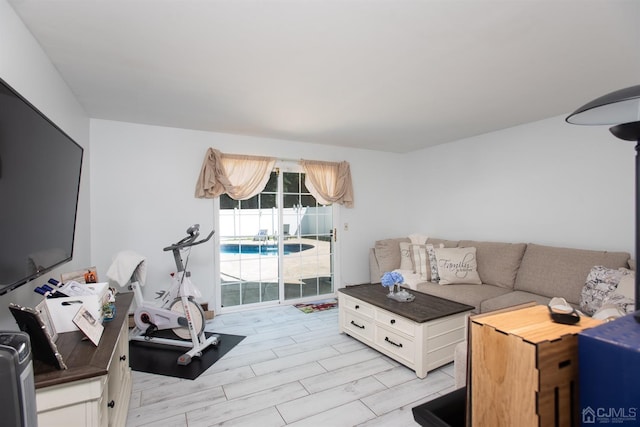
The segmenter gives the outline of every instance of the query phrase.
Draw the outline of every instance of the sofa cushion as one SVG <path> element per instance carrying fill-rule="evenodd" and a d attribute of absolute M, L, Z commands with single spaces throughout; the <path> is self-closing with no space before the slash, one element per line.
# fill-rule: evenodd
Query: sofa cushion
<path fill-rule="evenodd" d="M 492 285 L 459 284 L 444 286 L 429 282 L 423 282 L 416 285 L 417 291 L 455 301 L 461 303 L 470 305 L 475 307 L 474 312 L 479 313 L 481 302 L 487 299 L 496 297 L 503 294 L 510 292 L 510 290 Z"/>
<path fill-rule="evenodd" d="M 375 254 L 381 274 L 392 271 L 400 267 L 400 242 L 409 242 L 409 238 L 393 238 L 389 239 L 379 240 L 375 242 Z"/>
<path fill-rule="evenodd" d="M 527 245 L 523 243 L 479 242 L 481 241 L 463 240 L 458 243 L 458 247 L 475 247 L 477 256 L 477 270 L 482 283 L 513 289 L 518 271 Z"/>
<path fill-rule="evenodd" d="M 630 255 L 625 252 L 612 252 L 564 248 L 540 245 L 529 243 L 526 248 L 516 279 L 514 289 L 534 293 L 548 297 L 562 297 L 575 306 L 580 303 L 581 290 L 592 267 L 599 265 L 615 269 L 626 266 Z"/>
<path fill-rule="evenodd" d="M 476 254 L 476 247 L 456 248 L 434 248 L 436 258 L 440 285 L 455 284 L 461 283 L 468 284 L 482 284 L 477 271 Z"/>
<path fill-rule="evenodd" d="M 526 303 L 533 302 L 543 305 L 548 305 L 550 298 L 533 293 L 521 291 L 513 291 L 505 294 L 484 300 L 480 306 L 480 312 L 484 313 Z"/>

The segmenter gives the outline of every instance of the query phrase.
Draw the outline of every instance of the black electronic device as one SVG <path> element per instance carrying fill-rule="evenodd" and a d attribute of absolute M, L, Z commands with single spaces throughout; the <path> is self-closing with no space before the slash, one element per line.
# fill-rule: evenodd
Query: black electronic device
<path fill-rule="evenodd" d="M 574 309 L 567 311 L 549 306 L 548 308 L 552 321 L 563 324 L 572 325 L 576 324 L 580 322 L 580 316 L 578 312 Z"/>
<path fill-rule="evenodd" d="M 2 205 L 0 212 L 0 296 L 17 287 L 70 260 L 73 255 L 73 247 L 83 153 L 83 148 L 0 78 L 0 198 Z"/>
<path fill-rule="evenodd" d="M 35 402 L 35 387 L 30 340 L 28 335 L 24 332 L 6 331 L 0 331 L 0 398 L 3 403 L 2 425 L 24 427 L 37 426 L 37 414 Z"/>

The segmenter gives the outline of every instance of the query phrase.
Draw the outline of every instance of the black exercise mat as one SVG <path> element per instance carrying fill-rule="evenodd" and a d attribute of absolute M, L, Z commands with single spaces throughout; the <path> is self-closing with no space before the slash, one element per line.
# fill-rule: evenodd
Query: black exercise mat
<path fill-rule="evenodd" d="M 130 366 L 132 370 L 137 371 L 181 378 L 194 380 L 245 338 L 244 336 L 204 332 L 207 337 L 215 334 L 219 336 L 219 343 L 204 350 L 201 357 L 193 357 L 189 365 L 182 366 L 177 363 L 178 357 L 190 349 L 186 347 L 164 346 L 160 344 L 133 341 L 129 341 Z"/>

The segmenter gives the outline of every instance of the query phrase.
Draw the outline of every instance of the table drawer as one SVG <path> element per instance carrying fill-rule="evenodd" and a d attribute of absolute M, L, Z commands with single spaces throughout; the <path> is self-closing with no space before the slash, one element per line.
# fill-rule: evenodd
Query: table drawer
<path fill-rule="evenodd" d="M 347 310 L 351 310 L 357 313 L 361 316 L 373 319 L 374 315 L 374 310 L 375 310 L 373 306 L 358 300 L 345 296 L 344 299 L 344 305 Z"/>
<path fill-rule="evenodd" d="M 378 309 L 376 312 L 376 319 L 379 324 L 383 325 L 389 329 L 394 331 L 398 331 L 413 337 L 415 335 L 416 323 L 401 316 L 393 313 Z"/>
<path fill-rule="evenodd" d="M 413 340 L 404 336 L 400 335 L 389 329 L 382 326 L 376 326 L 376 332 L 375 343 L 385 351 L 403 359 L 412 364 L 415 363 L 415 344 Z"/>
<path fill-rule="evenodd" d="M 374 335 L 374 331 L 373 320 L 362 317 L 348 311 L 344 311 L 344 320 L 343 327 L 346 332 L 351 335 L 356 335 L 361 337 L 373 343 Z"/>

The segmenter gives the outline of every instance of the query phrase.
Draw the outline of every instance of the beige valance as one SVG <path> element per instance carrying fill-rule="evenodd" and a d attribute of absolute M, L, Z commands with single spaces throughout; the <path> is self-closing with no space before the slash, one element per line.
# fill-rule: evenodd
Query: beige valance
<path fill-rule="evenodd" d="M 268 157 L 228 154 L 224 154 L 214 148 L 209 148 L 204 159 L 196 186 L 195 197 L 200 198 L 215 198 L 225 193 L 235 200 L 246 200 L 258 194 L 265 188 L 275 164 L 275 159 Z"/>
<path fill-rule="evenodd" d="M 229 154 L 225 154 L 213 148 L 209 148 L 203 162 L 196 186 L 195 197 L 200 198 L 214 198 L 226 193 L 235 200 L 246 200 L 258 194 L 265 188 L 275 164 L 276 159 L 268 157 Z M 338 203 L 350 208 L 353 207 L 353 193 L 349 162 L 332 162 L 305 160 L 299 162 L 306 175 L 305 184 L 310 193 L 322 204 Z"/>
<path fill-rule="evenodd" d="M 322 204 L 329 204 L 334 203 L 343 204 L 345 207 L 352 208 L 354 200 L 353 193 L 352 182 L 349 163 L 345 161 L 339 162 L 327 162 L 319 161 L 301 160 L 300 162 L 306 175 L 305 184 L 310 193 Z"/>

